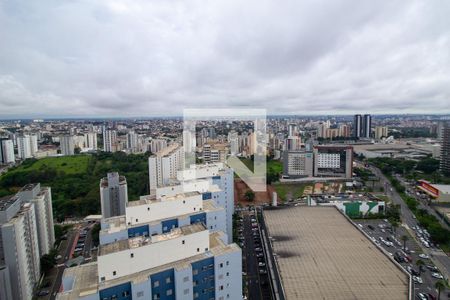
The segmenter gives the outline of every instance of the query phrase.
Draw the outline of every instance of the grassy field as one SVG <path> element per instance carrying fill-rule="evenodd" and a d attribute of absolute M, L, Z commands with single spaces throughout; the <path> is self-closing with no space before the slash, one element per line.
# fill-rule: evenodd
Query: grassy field
<path fill-rule="evenodd" d="M 25 172 L 41 170 L 44 168 L 48 168 L 57 169 L 58 171 L 62 171 L 66 174 L 70 175 L 75 174 L 83 174 L 87 171 L 89 162 L 92 156 L 82 155 L 75 156 L 71 156 L 53 157 L 45 158 L 35 161 L 32 163 L 26 163 L 10 171 L 11 173 L 18 172 L 27 171 Z"/>
<path fill-rule="evenodd" d="M 147 154 L 127 155 L 121 151 L 114 153 L 99 153 L 91 155 L 81 155 L 46 158 L 38 160 L 34 159 L 25 160 L 19 167 L 10 170 L 0 177 L 0 197 L 16 193 L 20 188 L 29 183 L 40 183 L 44 186 L 50 186 L 52 190 L 52 195 L 54 216 L 59 220 L 73 216 L 85 216 L 89 214 L 98 214 L 100 210 L 100 204 L 99 183 L 100 179 L 106 176 L 108 172 L 117 172 L 126 177 L 128 189 L 129 201 L 139 199 L 140 195 L 148 194 L 148 158 Z"/>
<path fill-rule="evenodd" d="M 283 168 L 282 162 L 281 161 L 273 160 L 268 160 L 266 163 L 266 167 L 268 171 L 271 171 L 277 173 L 281 173 Z M 253 170 L 253 162 L 251 159 L 247 158 L 240 158 L 240 159 L 244 164 L 245 166 L 251 170 Z"/>
<path fill-rule="evenodd" d="M 289 199 L 296 199 L 302 197 L 304 190 L 306 186 L 311 185 L 309 184 L 302 183 L 294 184 L 284 184 L 277 182 L 278 183 L 273 183 L 272 185 L 275 189 L 279 197 L 284 201 L 288 200 Z"/>

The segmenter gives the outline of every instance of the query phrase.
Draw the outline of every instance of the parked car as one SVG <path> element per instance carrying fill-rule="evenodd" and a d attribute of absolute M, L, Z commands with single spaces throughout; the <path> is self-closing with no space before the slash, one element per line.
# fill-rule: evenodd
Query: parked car
<path fill-rule="evenodd" d="M 438 279 L 443 279 L 444 278 L 440 273 L 434 272 L 430 274 L 432 275 L 431 276 Z"/>
<path fill-rule="evenodd" d="M 429 259 L 429 256 L 425 254 L 419 254 L 419 257 L 425 259 Z"/>

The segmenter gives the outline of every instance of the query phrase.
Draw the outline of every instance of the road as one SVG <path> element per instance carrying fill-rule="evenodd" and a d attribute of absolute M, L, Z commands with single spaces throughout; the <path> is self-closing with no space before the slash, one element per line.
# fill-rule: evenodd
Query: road
<path fill-rule="evenodd" d="M 266 299 L 271 300 L 271 292 L 268 275 L 260 273 L 260 269 L 267 270 L 258 266 L 259 262 L 266 262 L 262 252 L 263 251 L 256 251 L 257 248 L 261 248 L 261 241 L 259 232 L 259 228 L 252 227 L 252 219 L 256 218 L 255 213 L 242 212 L 243 219 L 242 228 L 242 234 L 244 238 L 244 243 L 242 248 L 243 254 L 243 264 L 245 271 L 247 274 L 248 299 L 262 300 Z"/>
<path fill-rule="evenodd" d="M 414 216 L 414 215 L 397 192 L 391 185 L 389 181 L 379 169 L 370 165 L 370 170 L 376 175 L 380 178 L 380 180 L 385 187 L 385 190 L 390 198 L 394 204 L 400 205 L 401 211 L 402 222 L 405 227 L 410 233 L 414 238 L 416 238 L 415 234 L 412 228 L 417 225 L 417 221 Z M 418 243 L 423 253 L 424 253 L 430 256 L 435 264 L 446 278 L 450 278 L 450 259 L 442 250 L 434 248 L 430 249 L 425 247 L 420 243 Z"/>

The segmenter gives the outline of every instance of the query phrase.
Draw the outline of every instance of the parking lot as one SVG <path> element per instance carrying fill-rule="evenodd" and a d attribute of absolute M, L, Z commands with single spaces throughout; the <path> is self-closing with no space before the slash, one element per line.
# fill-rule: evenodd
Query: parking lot
<path fill-rule="evenodd" d="M 246 299 L 261 299 L 268 300 L 272 299 L 271 295 L 271 291 L 266 263 L 261 243 L 261 236 L 255 213 L 251 211 L 241 211 L 238 223 L 238 240 L 243 252 L 243 276 L 247 289 Z"/>
<path fill-rule="evenodd" d="M 416 224 L 412 229 L 421 245 L 411 236 L 406 228 L 400 226 L 393 232 L 389 222 L 386 220 L 380 220 L 359 220 L 355 221 L 358 225 L 375 243 L 381 247 L 405 269 L 413 276 L 415 294 L 417 299 L 437 299 L 437 292 L 435 285 L 436 281 L 442 278 L 440 271 L 433 263 L 432 251 L 427 251 L 433 249 L 433 244 L 427 239 L 428 234 Z M 441 291 L 441 299 L 446 299 L 447 295 L 447 291 Z M 408 236 L 406 241 L 401 237 Z"/>

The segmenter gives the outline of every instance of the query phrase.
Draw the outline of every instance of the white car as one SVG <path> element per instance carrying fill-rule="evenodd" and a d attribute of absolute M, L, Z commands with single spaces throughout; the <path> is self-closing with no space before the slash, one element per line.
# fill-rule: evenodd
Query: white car
<path fill-rule="evenodd" d="M 429 259 L 429 256 L 425 254 L 419 254 L 419 257 L 425 259 Z"/>
<path fill-rule="evenodd" d="M 422 284 L 423 282 L 424 281 L 420 278 L 422 277 L 417 276 L 413 276 L 413 279 L 415 283 Z"/>
<path fill-rule="evenodd" d="M 438 279 L 443 279 L 444 278 L 440 273 L 434 272 L 436 273 L 432 273 L 431 276 Z"/>

